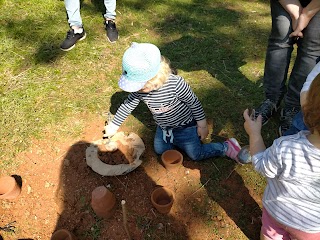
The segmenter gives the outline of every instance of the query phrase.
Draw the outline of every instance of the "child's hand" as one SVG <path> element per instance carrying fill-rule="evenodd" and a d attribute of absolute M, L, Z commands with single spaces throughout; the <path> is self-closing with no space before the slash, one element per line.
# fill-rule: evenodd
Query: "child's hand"
<path fill-rule="evenodd" d="M 199 138 L 200 136 L 201 141 L 202 141 L 208 136 L 209 132 L 207 124 L 206 119 L 204 119 L 200 121 L 197 121 L 197 131 Z"/>
<path fill-rule="evenodd" d="M 198 125 L 197 129 L 198 135 L 200 138 L 202 142 L 207 137 L 209 133 L 209 131 L 207 126 L 205 127 L 199 127 Z"/>
<path fill-rule="evenodd" d="M 244 127 L 246 131 L 249 136 L 254 135 L 259 135 L 261 134 L 262 120 L 262 116 L 260 115 L 255 119 L 251 116 L 249 115 L 249 111 L 250 110 L 246 109 L 243 114 L 244 120 L 245 118 Z"/>
<path fill-rule="evenodd" d="M 117 130 L 118 132 L 119 126 L 116 125 L 111 122 L 112 123 L 110 123 L 104 127 L 105 132 L 103 136 L 103 137 L 107 137 L 109 138 L 116 134 Z"/>

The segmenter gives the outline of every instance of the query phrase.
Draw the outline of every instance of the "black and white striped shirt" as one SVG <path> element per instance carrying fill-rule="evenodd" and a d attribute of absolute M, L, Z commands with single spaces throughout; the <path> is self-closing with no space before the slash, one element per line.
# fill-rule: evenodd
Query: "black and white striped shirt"
<path fill-rule="evenodd" d="M 112 122 L 119 127 L 128 116 L 138 105 L 141 100 L 146 104 L 151 112 L 156 123 L 159 126 L 163 129 L 170 129 L 180 127 L 189 123 L 193 120 L 199 121 L 205 119 L 205 114 L 200 102 L 188 84 L 182 77 L 171 74 L 168 79 L 160 89 L 148 93 L 136 92 L 130 93 L 127 99 L 121 105 L 117 111 Z"/>
<path fill-rule="evenodd" d="M 268 183 L 264 193 L 263 201 L 263 205 L 270 215 L 279 222 L 287 226 L 309 233 L 320 232 L 320 149 L 312 145 L 307 139 L 308 131 L 302 131 L 296 134 L 279 138 L 274 141 L 273 145 L 264 151 L 253 156 L 253 165 L 258 172 L 267 177 Z"/>

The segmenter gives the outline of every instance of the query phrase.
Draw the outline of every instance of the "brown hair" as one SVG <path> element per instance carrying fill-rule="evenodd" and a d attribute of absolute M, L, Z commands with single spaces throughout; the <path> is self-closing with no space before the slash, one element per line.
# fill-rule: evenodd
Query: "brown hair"
<path fill-rule="evenodd" d="M 318 74 L 313 81 L 307 94 L 306 104 L 303 107 L 304 121 L 305 123 L 308 127 L 311 133 L 314 133 L 316 130 L 319 134 L 320 132 L 320 74 Z"/>

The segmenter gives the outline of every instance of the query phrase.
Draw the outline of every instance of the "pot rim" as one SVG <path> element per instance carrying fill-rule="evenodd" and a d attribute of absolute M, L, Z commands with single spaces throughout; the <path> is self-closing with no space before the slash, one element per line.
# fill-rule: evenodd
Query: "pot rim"
<path fill-rule="evenodd" d="M 14 191 L 16 187 L 19 187 L 20 188 L 17 183 L 15 178 L 11 176 L 2 176 L 4 177 L 0 177 L 0 185 L 3 184 L 10 184 L 11 186 L 5 193 L 1 194 L 0 193 L 0 198 L 3 198 L 7 196 L 12 192 Z"/>
<path fill-rule="evenodd" d="M 152 203 L 158 206 L 167 207 L 173 204 L 173 203 L 175 199 L 174 193 L 171 189 L 164 186 L 160 186 L 156 187 L 152 192 L 151 195 L 151 199 Z M 167 194 L 168 192 L 169 199 L 170 197 L 170 202 L 166 204 L 162 205 L 163 204 L 159 204 L 155 201 L 154 196 L 157 191 L 159 191 L 160 190 L 164 190 Z"/>

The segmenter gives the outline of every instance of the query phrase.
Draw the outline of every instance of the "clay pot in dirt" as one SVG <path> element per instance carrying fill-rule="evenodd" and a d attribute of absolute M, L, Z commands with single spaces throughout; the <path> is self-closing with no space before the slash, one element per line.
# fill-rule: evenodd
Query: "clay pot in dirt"
<path fill-rule="evenodd" d="M 55 231 L 51 237 L 51 240 L 77 240 L 76 236 L 72 233 L 65 229 L 60 229 L 56 231 Z"/>
<path fill-rule="evenodd" d="M 91 206 L 97 216 L 104 218 L 108 218 L 112 216 L 114 212 L 115 202 L 116 204 L 116 199 L 113 193 L 103 186 L 98 186 L 100 187 L 95 188 L 92 192 Z"/>
<path fill-rule="evenodd" d="M 18 197 L 21 192 L 21 189 L 17 182 L 15 178 L 11 176 L 5 176 L 0 178 L 0 199 L 14 199 Z"/>
<path fill-rule="evenodd" d="M 175 150 L 167 150 L 161 155 L 161 159 L 166 169 L 170 171 L 175 170 L 177 170 L 182 164 L 183 160 L 183 156 L 179 151 Z"/>
<path fill-rule="evenodd" d="M 172 191 L 170 189 L 165 187 L 160 186 L 153 190 L 153 191 L 151 195 L 151 201 L 153 205 L 157 210 L 159 212 L 165 214 L 169 213 L 173 204 L 174 200 L 174 195 Z"/>

